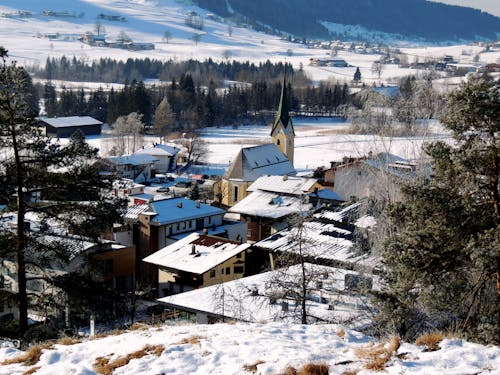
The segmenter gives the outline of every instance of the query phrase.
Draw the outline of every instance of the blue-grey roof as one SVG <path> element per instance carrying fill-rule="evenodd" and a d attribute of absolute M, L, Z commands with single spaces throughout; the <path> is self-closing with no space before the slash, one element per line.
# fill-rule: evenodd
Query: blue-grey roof
<path fill-rule="evenodd" d="M 93 118 L 89 116 L 71 116 L 67 117 L 59 117 L 55 118 L 41 117 L 38 119 L 49 125 L 56 128 L 72 127 L 76 126 L 95 125 L 102 125 L 102 122 Z"/>
<path fill-rule="evenodd" d="M 342 197 L 333 191 L 325 188 L 326 189 L 318 190 L 317 192 L 313 192 L 308 195 L 312 197 L 317 197 L 322 199 L 333 200 L 342 201 L 346 201 Z"/>
<path fill-rule="evenodd" d="M 199 203 L 199 207 L 197 207 L 197 202 L 186 198 L 181 197 L 179 198 L 173 198 L 164 200 L 154 201 L 150 203 L 151 211 L 157 214 L 152 218 L 151 222 L 161 225 L 187 220 L 217 215 L 226 213 L 224 210 L 210 205 L 209 204 Z"/>

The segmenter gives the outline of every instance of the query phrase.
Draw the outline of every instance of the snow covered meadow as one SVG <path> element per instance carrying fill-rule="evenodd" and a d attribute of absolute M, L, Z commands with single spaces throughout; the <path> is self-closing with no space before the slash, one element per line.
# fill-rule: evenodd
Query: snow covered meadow
<path fill-rule="evenodd" d="M 439 350 L 428 351 L 425 346 L 403 343 L 398 347 L 395 341 L 385 344 L 386 352 L 391 352 L 388 361 L 382 366 L 383 372 L 367 369 L 373 366 L 374 359 L 370 353 L 382 348 L 369 337 L 336 325 L 295 325 L 279 323 L 266 324 L 226 323 L 211 325 L 161 325 L 154 327 L 143 327 L 137 330 L 69 345 L 56 344 L 42 351 L 41 358 L 30 366 L 17 363 L 0 366 L 0 374 L 8 375 L 31 373 L 52 375 L 61 374 L 87 375 L 105 372 L 106 368 L 114 369 L 114 374 L 252 374 L 281 374 L 291 367 L 298 369 L 310 363 L 328 365 L 330 374 L 419 374 L 423 375 L 442 374 L 464 375 L 469 374 L 497 374 L 500 367 L 500 347 L 484 346 L 449 337 L 438 344 Z M 15 348 L 0 348 L 0 362 L 18 357 L 22 352 Z"/>

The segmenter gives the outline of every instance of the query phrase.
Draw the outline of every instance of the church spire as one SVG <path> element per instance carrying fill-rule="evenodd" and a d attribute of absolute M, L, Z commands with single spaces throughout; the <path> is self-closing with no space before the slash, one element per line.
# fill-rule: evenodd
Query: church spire
<path fill-rule="evenodd" d="M 271 134 L 272 136 L 280 122 L 283 126 L 286 132 L 290 131 L 294 134 L 293 126 L 291 121 L 287 91 L 286 78 L 286 73 L 284 73 L 282 86 L 280 100 L 277 114 L 274 121 L 272 127 Z"/>

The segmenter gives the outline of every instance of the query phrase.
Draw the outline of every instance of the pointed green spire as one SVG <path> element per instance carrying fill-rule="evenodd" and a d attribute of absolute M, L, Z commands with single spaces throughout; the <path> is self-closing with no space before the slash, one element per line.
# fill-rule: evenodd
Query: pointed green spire
<path fill-rule="evenodd" d="M 286 73 L 285 71 L 283 78 L 282 88 L 278 110 L 272 128 L 271 135 L 273 134 L 275 129 L 281 121 L 281 122 L 286 130 L 290 122 L 289 105 L 287 93 L 286 77 Z"/>

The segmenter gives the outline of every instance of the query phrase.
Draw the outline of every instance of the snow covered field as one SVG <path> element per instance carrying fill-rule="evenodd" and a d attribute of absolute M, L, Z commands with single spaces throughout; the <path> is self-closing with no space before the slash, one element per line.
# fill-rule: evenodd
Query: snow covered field
<path fill-rule="evenodd" d="M 500 348 L 469 343 L 458 339 L 446 339 L 439 344 L 441 350 L 425 352 L 423 347 L 404 343 L 391 358 L 383 372 L 377 372 L 366 369 L 367 360 L 362 358 L 358 349 L 367 348 L 372 339 L 360 333 L 344 329 L 336 325 L 327 325 L 255 324 L 238 323 L 234 324 L 160 326 L 65 346 L 56 344 L 53 349 L 44 349 L 39 362 L 31 366 L 16 364 L 0 366 L 0 375 L 22 374 L 33 367 L 40 367 L 35 374 L 44 375 L 62 374 L 87 375 L 96 373 L 94 366 L 98 357 L 105 357 L 112 361 L 142 349 L 147 345 L 158 349 L 159 355 L 150 354 L 131 360 L 115 370 L 113 374 L 220 374 L 224 375 L 239 374 L 280 374 L 290 365 L 297 369 L 310 362 L 329 364 L 330 374 L 341 374 L 351 371 L 359 375 L 381 373 L 388 374 L 455 375 L 478 374 L 498 374 L 500 367 Z M 0 361 L 13 358 L 22 353 L 12 348 L 0 348 Z M 254 364 L 256 371 L 251 371 Z"/>
<path fill-rule="evenodd" d="M 30 11 L 33 18 L 0 17 L 0 44 L 9 50 L 11 57 L 23 65 L 44 65 L 47 57 L 75 56 L 89 61 L 103 57 L 124 60 L 128 58 L 150 58 L 163 60 L 212 59 L 221 61 L 227 58 L 258 63 L 268 59 L 273 62 L 288 61 L 298 69 L 301 64 L 314 81 L 333 79 L 351 82 L 356 68 L 360 67 L 363 81 L 368 84 L 393 82 L 399 77 L 423 72 L 385 64 L 380 78 L 371 69 L 372 63 L 381 56 L 374 54 L 358 54 L 341 50 L 337 57 L 345 59 L 352 67 L 342 68 L 309 66 L 309 58 L 328 58 L 331 51 L 323 49 L 309 49 L 302 45 L 281 40 L 277 37 L 256 32 L 232 25 L 231 36 L 228 30 L 228 24 L 206 18 L 207 12 L 190 4 L 188 0 L 53 0 L 46 2 L 35 0 L 5 0 L 0 3 L 0 14 L 14 14 L 18 11 Z M 150 42 L 155 44 L 155 51 L 129 51 L 115 48 L 93 47 L 80 42 L 76 39 L 88 31 L 92 31 L 100 13 L 126 17 L 126 22 L 99 21 L 105 25 L 107 41 L 115 41 L 122 30 L 136 42 Z M 461 45 L 462 46 L 403 48 L 409 56 L 409 62 L 450 55 L 465 62 L 470 62 L 483 48 L 479 46 Z M 203 16 L 205 25 L 202 31 L 187 26 L 184 22 L 189 11 L 194 11 Z M 500 57 L 500 51 L 479 54 L 479 62 L 496 62 Z M 56 17 L 43 15 L 44 10 L 67 12 L 73 17 Z M 165 31 L 169 31 L 172 36 L 168 43 L 161 41 Z M 201 41 L 195 45 L 192 39 L 193 34 L 201 34 Z M 59 34 L 57 39 L 48 39 L 48 34 Z"/>

